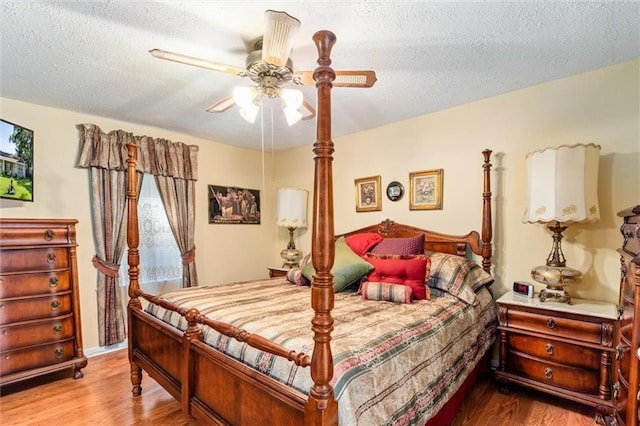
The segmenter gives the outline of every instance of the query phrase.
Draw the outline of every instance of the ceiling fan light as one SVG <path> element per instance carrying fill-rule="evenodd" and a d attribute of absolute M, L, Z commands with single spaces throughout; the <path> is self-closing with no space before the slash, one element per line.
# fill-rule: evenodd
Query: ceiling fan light
<path fill-rule="evenodd" d="M 295 38 L 300 26 L 300 21 L 284 12 L 280 12 L 271 10 L 267 10 L 265 14 L 265 36 L 263 37 L 262 56 L 262 60 L 270 64 L 280 67 L 285 66 L 289 57 Z"/>
<path fill-rule="evenodd" d="M 250 108 L 241 108 L 240 110 L 240 114 L 243 119 L 250 123 L 254 123 L 256 119 L 259 108 L 259 107 L 254 105 L 253 108 L 249 107 Z"/>
<path fill-rule="evenodd" d="M 284 108 L 290 108 L 296 110 L 302 106 L 303 102 L 303 95 L 301 91 L 293 89 L 280 89 L 279 95 L 282 99 Z"/>
<path fill-rule="evenodd" d="M 284 107 L 283 109 L 288 125 L 291 126 L 299 121 L 302 117 L 302 113 L 296 109 L 292 108 Z"/>
<path fill-rule="evenodd" d="M 247 87 L 242 86 L 233 88 L 233 98 L 235 102 L 240 108 L 247 109 L 257 108 L 256 101 L 257 91 L 255 87 Z"/>

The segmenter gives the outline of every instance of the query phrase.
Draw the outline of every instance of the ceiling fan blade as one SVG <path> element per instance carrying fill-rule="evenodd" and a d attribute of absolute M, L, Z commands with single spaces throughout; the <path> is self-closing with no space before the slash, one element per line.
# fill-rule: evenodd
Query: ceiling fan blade
<path fill-rule="evenodd" d="M 232 107 L 235 103 L 233 96 L 227 96 L 209 107 L 205 110 L 208 112 L 213 113 L 219 112 L 223 112 L 227 110 Z"/>
<path fill-rule="evenodd" d="M 303 103 L 298 110 L 302 115 L 302 120 L 306 120 L 314 118 L 316 116 L 316 112 L 314 108 L 308 103 L 304 100 Z"/>
<path fill-rule="evenodd" d="M 245 69 L 239 67 L 221 64 L 211 61 L 159 49 L 153 49 L 148 52 L 154 57 L 175 62 L 198 67 L 210 70 L 227 73 L 238 76 L 246 76 L 247 74 Z"/>
<path fill-rule="evenodd" d="M 336 77 L 333 83 L 333 87 L 345 87 L 368 88 L 372 87 L 377 80 L 375 71 L 370 71 L 364 70 L 362 71 L 336 71 Z M 300 85 L 314 86 L 315 82 L 313 79 L 313 71 L 301 71 L 293 73 L 293 83 Z"/>
<path fill-rule="evenodd" d="M 277 67 L 281 67 L 285 66 L 291 52 L 295 38 L 300 26 L 300 21 L 284 12 L 269 10 L 265 11 L 265 32 L 263 37 L 262 50 L 262 60 Z"/>

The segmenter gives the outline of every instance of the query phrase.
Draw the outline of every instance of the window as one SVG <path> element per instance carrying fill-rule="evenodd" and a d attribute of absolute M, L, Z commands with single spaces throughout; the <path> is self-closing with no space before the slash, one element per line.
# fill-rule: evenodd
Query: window
<path fill-rule="evenodd" d="M 169 225 L 165 211 L 153 176 L 145 173 L 138 202 L 140 271 L 139 280 L 142 291 L 153 294 L 159 294 L 176 289 L 181 287 L 182 273 L 182 259 L 174 237 Z M 127 251 L 124 252 L 120 268 L 121 286 L 128 286 L 129 282 L 128 276 Z"/>

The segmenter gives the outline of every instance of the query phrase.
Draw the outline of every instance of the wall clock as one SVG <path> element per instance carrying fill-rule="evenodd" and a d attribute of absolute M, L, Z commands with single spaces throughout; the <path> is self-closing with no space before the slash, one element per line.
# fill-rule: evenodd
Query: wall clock
<path fill-rule="evenodd" d="M 402 184 L 396 181 L 391 181 L 388 185 L 386 189 L 386 194 L 388 199 L 392 201 L 398 201 L 403 197 L 404 193 L 404 188 Z"/>

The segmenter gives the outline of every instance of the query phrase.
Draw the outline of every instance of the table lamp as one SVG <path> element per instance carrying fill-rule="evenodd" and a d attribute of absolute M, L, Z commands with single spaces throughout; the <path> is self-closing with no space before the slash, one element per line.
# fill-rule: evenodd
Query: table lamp
<path fill-rule="evenodd" d="M 299 261 L 302 257 L 302 252 L 295 247 L 294 238 L 294 232 L 296 228 L 306 228 L 307 224 L 307 207 L 308 191 L 302 189 L 288 188 L 278 188 L 277 192 L 276 213 L 276 221 L 277 225 L 288 229 L 289 233 L 289 242 L 286 249 L 281 251 L 281 256 L 284 260 L 282 267 L 291 268 L 299 266 Z"/>

